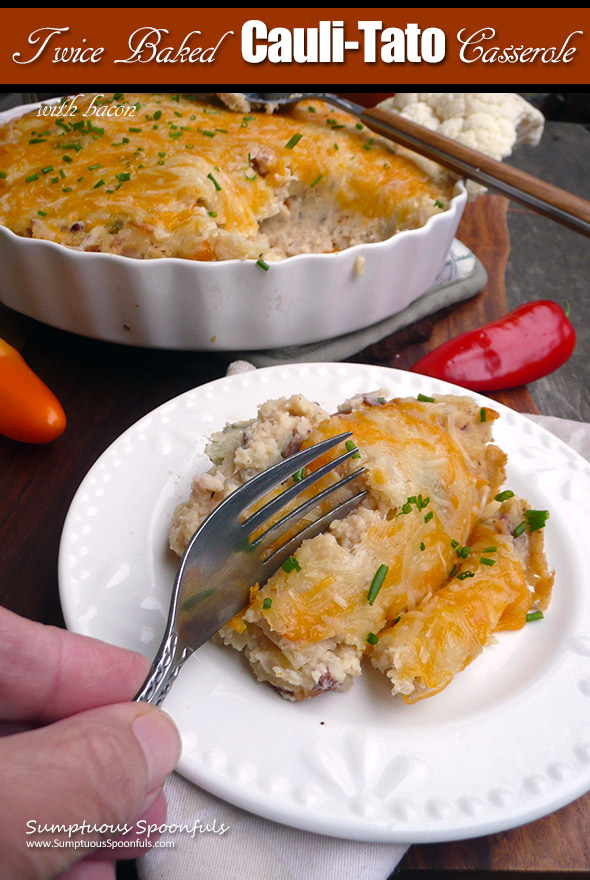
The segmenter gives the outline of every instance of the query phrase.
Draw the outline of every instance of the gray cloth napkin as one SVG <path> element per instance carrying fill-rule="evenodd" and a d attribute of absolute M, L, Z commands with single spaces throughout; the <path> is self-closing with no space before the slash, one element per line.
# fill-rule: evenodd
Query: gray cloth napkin
<path fill-rule="evenodd" d="M 175 774 L 164 785 L 169 807 L 167 824 L 175 823 L 193 828 L 196 824 L 205 830 L 191 834 L 183 830 L 165 834 L 162 840 L 172 842 L 175 847 L 152 849 L 138 861 L 138 872 L 142 880 L 251 880 L 386 880 L 404 855 L 408 845 L 367 843 L 332 838 L 290 828 L 256 816 L 222 801 Z M 556 435 L 590 461 L 590 424 L 546 416 L 530 415 L 528 417 Z M 231 365 L 230 373 L 252 368 L 252 364 L 243 363 Z"/>

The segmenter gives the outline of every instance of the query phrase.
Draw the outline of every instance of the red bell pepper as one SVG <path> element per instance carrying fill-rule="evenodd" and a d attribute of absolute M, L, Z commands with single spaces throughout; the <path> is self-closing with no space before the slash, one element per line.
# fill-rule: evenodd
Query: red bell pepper
<path fill-rule="evenodd" d="M 432 350 L 411 368 L 415 372 L 445 380 L 475 391 L 503 390 L 527 384 L 551 373 L 564 364 L 573 352 L 576 342 L 576 334 L 562 307 L 553 301 L 539 300 L 520 306 L 499 319 L 477 329 L 463 333 Z"/>

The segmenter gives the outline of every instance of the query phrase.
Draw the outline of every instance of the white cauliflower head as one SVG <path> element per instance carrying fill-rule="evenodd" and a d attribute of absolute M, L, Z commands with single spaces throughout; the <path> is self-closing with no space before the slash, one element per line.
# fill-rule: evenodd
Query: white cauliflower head
<path fill-rule="evenodd" d="M 545 121 L 542 113 L 519 95 L 514 93 L 399 93 L 378 105 L 385 109 L 390 109 L 411 120 L 499 160 L 503 159 L 510 155 L 515 147 L 525 144 L 535 146 L 540 141 Z M 483 186 L 468 181 L 468 188 L 471 198 L 486 190 Z"/>

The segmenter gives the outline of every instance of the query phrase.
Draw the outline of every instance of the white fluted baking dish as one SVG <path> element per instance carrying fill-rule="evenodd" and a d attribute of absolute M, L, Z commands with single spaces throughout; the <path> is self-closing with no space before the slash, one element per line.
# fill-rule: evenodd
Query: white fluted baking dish
<path fill-rule="evenodd" d="M 112 254 L 78 251 L 50 241 L 21 237 L 0 226 L 0 301 L 14 310 L 61 329 L 94 338 L 136 346 L 186 350 L 229 350 L 275 348 L 319 341 L 364 328 L 402 310 L 431 287 L 443 265 L 459 223 L 467 196 L 462 182 L 457 184 L 448 210 L 429 218 L 423 227 L 401 231 L 386 241 L 358 245 L 336 253 L 297 255 L 272 264 L 267 272 L 251 260 L 201 262 L 176 258 L 141 260 Z M 0 113 L 0 124 L 34 108 L 31 104 Z"/>

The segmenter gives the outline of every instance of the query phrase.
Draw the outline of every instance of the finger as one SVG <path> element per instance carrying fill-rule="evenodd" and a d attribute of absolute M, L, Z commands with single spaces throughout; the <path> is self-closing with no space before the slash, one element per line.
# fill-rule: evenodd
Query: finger
<path fill-rule="evenodd" d="M 112 839 L 129 827 L 153 801 L 165 779 L 175 766 L 180 753 L 180 738 L 172 721 L 165 713 L 145 703 L 121 703 L 94 709 L 29 732 L 3 738 L 0 742 L 0 847 L 4 878 L 11 880 L 54 876 L 91 852 L 90 847 Z M 53 843 L 47 848 L 40 848 L 41 841 Z"/>
<path fill-rule="evenodd" d="M 101 641 L 22 618 L 4 608 L 0 608 L 0 718 L 7 720 L 47 722 L 95 707 L 132 699 L 147 675 L 150 665 L 148 660 L 138 653 L 113 646 Z"/>
<path fill-rule="evenodd" d="M 116 872 L 114 863 L 88 859 L 77 863 L 58 876 L 57 880 L 116 880 Z"/>
<path fill-rule="evenodd" d="M 153 802 L 134 823 L 133 828 L 129 833 L 116 838 L 111 845 L 99 850 L 93 858 L 97 860 L 124 860 L 137 858 L 148 850 L 153 842 L 159 839 L 162 833 L 156 830 L 160 828 L 165 824 L 167 816 L 167 806 L 165 797 L 161 788 L 157 793 Z"/>

